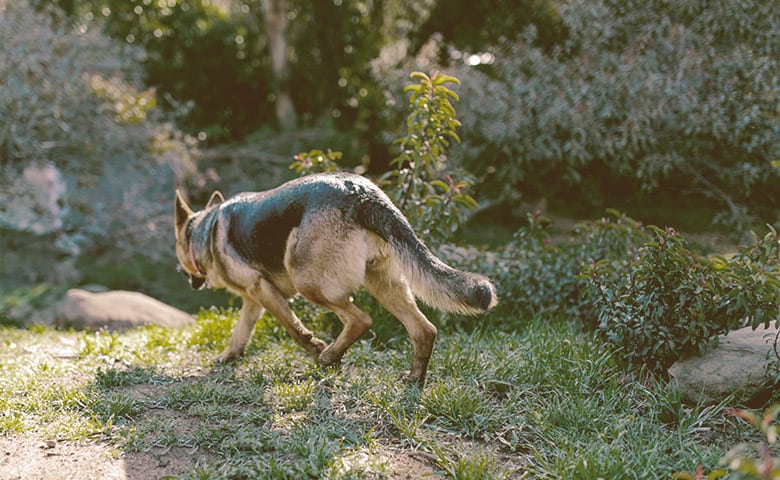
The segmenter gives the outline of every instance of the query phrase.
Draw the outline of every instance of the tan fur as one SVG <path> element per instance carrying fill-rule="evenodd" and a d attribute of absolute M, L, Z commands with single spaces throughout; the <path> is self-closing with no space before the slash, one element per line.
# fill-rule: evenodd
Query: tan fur
<path fill-rule="evenodd" d="M 255 323 L 265 310 L 277 318 L 294 340 L 313 358 L 323 365 L 338 363 L 347 349 L 372 326 L 372 318 L 353 304 L 351 295 L 363 286 L 392 314 L 403 324 L 413 342 L 414 358 L 411 370 L 407 374 L 407 379 L 423 384 L 437 331 L 418 308 L 409 281 L 403 273 L 403 260 L 391 246 L 374 233 L 344 219 L 337 209 L 325 209 L 308 217 L 288 236 L 284 256 L 284 271 L 273 275 L 252 268 L 237 255 L 227 238 L 226 226 L 217 219 L 211 250 L 197 258 L 211 287 L 225 287 L 243 298 L 243 305 L 229 345 L 215 360 L 222 362 L 241 356 L 251 337 Z M 343 323 L 343 329 L 334 342 L 328 346 L 303 325 L 289 306 L 287 300 L 297 293 L 333 311 Z M 197 271 L 184 241 L 186 228 L 196 215 L 177 192 L 176 209 L 176 251 L 179 262 L 191 276 Z M 215 195 L 209 205 L 221 203 L 223 197 Z"/>

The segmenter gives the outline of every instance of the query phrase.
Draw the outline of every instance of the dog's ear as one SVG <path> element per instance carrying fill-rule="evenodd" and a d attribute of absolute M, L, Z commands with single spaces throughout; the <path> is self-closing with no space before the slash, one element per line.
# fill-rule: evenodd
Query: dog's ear
<path fill-rule="evenodd" d="M 206 207 L 207 208 L 217 205 L 218 205 L 225 201 L 225 200 L 222 194 L 218 191 L 214 191 Z"/>
<path fill-rule="evenodd" d="M 184 200 L 179 190 L 177 188 L 176 192 L 175 207 L 175 221 L 176 231 L 178 235 L 178 233 L 186 222 L 194 213 Z"/>

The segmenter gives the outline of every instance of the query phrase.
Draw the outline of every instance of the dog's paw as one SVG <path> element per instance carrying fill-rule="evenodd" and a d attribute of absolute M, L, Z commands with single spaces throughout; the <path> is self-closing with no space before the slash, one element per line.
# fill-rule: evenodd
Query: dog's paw
<path fill-rule="evenodd" d="M 327 347 L 327 343 L 313 336 L 309 341 L 304 347 L 310 357 L 319 362 L 320 357 L 323 352 Z"/>
<path fill-rule="evenodd" d="M 411 371 L 404 371 L 401 375 L 401 380 L 405 383 L 413 385 L 417 385 L 421 387 L 425 384 L 425 374 L 417 374 L 413 375 Z"/>
<path fill-rule="evenodd" d="M 333 350 L 326 348 L 322 352 L 317 359 L 318 363 L 323 366 L 330 366 L 338 364 L 341 360 L 341 355 L 334 354 Z"/>
<path fill-rule="evenodd" d="M 228 349 L 226 349 L 214 359 L 214 362 L 220 364 L 229 362 L 238 358 L 243 355 L 243 351 L 235 351 Z"/>

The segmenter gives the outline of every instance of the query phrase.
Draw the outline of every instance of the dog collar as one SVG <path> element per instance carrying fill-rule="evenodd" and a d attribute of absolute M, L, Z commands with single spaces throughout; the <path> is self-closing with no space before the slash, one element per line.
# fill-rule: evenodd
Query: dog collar
<path fill-rule="evenodd" d="M 206 274 L 202 270 L 195 256 L 194 250 L 192 247 L 192 240 L 191 236 L 188 243 L 189 257 L 190 261 L 195 268 L 198 275 L 205 278 Z"/>

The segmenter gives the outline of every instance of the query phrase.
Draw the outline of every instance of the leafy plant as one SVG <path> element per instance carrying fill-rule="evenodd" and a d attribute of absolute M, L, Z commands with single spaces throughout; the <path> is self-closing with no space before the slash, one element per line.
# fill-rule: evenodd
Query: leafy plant
<path fill-rule="evenodd" d="M 773 457 L 771 449 L 777 442 L 778 429 L 777 418 L 780 411 L 780 404 L 768 407 L 763 416 L 751 411 L 730 408 L 727 412 L 751 424 L 761 434 L 761 440 L 753 446 L 744 443 L 737 445 L 728 452 L 721 462 L 726 465 L 734 472 L 739 472 L 741 478 L 753 478 L 767 480 L 777 479 L 780 475 L 780 458 Z M 755 455 L 747 453 L 752 449 Z"/>
<path fill-rule="evenodd" d="M 677 472 L 672 477 L 677 480 L 707 480 L 725 477 L 743 479 L 770 480 L 780 478 L 780 459 L 773 455 L 772 448 L 776 445 L 778 432 L 777 418 L 780 411 L 780 403 L 767 408 L 762 416 L 752 411 L 734 408 L 726 409 L 725 413 L 733 415 L 753 426 L 760 435 L 760 440 L 756 444 L 741 443 L 730 449 L 719 463 L 726 468 L 714 470 L 705 476 L 703 466 L 699 465 L 695 474 L 688 472 Z"/>
<path fill-rule="evenodd" d="M 342 157 L 342 153 L 331 151 L 329 148 L 326 152 L 316 149 L 308 152 L 303 152 L 295 155 L 294 162 L 290 164 L 289 168 L 302 176 L 320 172 L 331 172 L 340 170 L 338 162 Z"/>
<path fill-rule="evenodd" d="M 502 300 L 497 307 L 498 314 L 513 319 L 520 319 L 535 315 L 563 316 L 576 319 L 585 324 L 594 327 L 594 305 L 588 291 L 587 281 L 579 275 L 586 268 L 596 262 L 609 260 L 617 264 L 626 263 L 650 236 L 640 223 L 614 210 L 608 210 L 609 215 L 595 221 L 582 223 L 577 226 L 569 242 L 554 242 L 550 232 L 553 225 L 550 219 L 538 214 L 528 214 L 528 225 L 517 231 L 511 242 L 494 252 L 484 252 L 474 249 L 444 247 L 441 252 L 453 262 L 487 274 L 496 282 Z"/>
<path fill-rule="evenodd" d="M 34 161 L 49 160 L 61 168 L 98 168 L 106 158 L 128 152 L 138 152 L 139 139 L 148 133 L 146 125 L 137 125 L 133 128 L 119 127 L 113 118 L 119 101 L 129 105 L 132 98 L 138 98 L 139 83 L 138 65 L 142 52 L 138 49 L 119 46 L 97 31 L 71 29 L 58 12 L 36 13 L 25 1 L 15 0 L 4 6 L 0 21 L 0 42 L 4 47 L 0 56 L 3 66 L 0 75 L 3 93 L 0 97 L 0 115 L 3 119 L 0 129 L 0 165 L 26 165 Z M 149 106 L 152 99 L 142 93 Z"/>
<path fill-rule="evenodd" d="M 653 371 L 663 371 L 682 355 L 703 352 L 718 335 L 742 326 L 745 322 L 755 328 L 760 325 L 766 326 L 780 314 L 780 275 L 777 268 L 780 250 L 777 233 L 773 229 L 764 237 L 731 259 L 699 257 L 690 251 L 685 240 L 671 228 L 662 229 L 650 226 L 654 239 L 644 244 L 627 266 L 620 262 L 605 260 L 594 263 L 582 273 L 590 283 L 590 295 L 598 321 L 598 330 L 607 341 L 621 348 L 625 361 L 634 366 L 645 365 Z"/>
<path fill-rule="evenodd" d="M 421 72 L 412 72 L 411 77 L 419 83 L 408 85 L 404 90 L 409 93 L 409 113 L 406 120 L 407 134 L 395 140 L 402 152 L 391 163 L 395 168 L 383 176 L 391 197 L 408 218 L 419 234 L 435 244 L 443 242 L 465 221 L 468 211 L 477 208 L 477 203 L 470 194 L 473 183 L 472 177 L 465 175 L 457 182 L 444 173 L 447 160 L 447 151 L 452 142 L 461 142 L 456 130 L 460 125 L 451 101 L 458 101 L 460 97 L 446 85 L 461 83 L 457 78 L 437 73 L 429 76 Z"/>
<path fill-rule="evenodd" d="M 722 0 L 627 0 L 569 0 L 559 3 L 560 20 L 568 35 L 562 46 L 547 52 L 535 46 L 541 33 L 528 28 L 520 40 L 490 50 L 499 60 L 487 71 L 463 65 L 452 70 L 462 81 L 464 135 L 456 160 L 484 181 L 480 189 L 483 194 L 510 199 L 518 192 L 596 207 L 611 200 L 641 199 L 663 190 L 703 197 L 720 209 L 719 222 L 735 228 L 747 228 L 758 218 L 778 222 L 780 172 L 771 162 L 778 158 L 778 58 L 780 17 L 773 1 L 737 2 Z"/>

